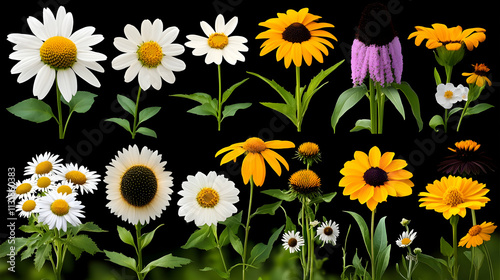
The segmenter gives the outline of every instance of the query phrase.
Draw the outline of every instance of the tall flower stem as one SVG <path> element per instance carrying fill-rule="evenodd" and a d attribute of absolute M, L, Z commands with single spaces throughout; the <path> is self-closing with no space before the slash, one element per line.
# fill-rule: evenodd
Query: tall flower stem
<path fill-rule="evenodd" d="M 375 262 L 374 247 L 374 231 L 375 217 L 376 207 L 372 212 L 371 218 L 370 235 L 371 246 L 370 250 L 371 250 L 370 256 L 371 260 L 371 265 L 372 279 L 375 280 L 377 279 L 375 273 L 375 268 L 376 266 Z"/>
<path fill-rule="evenodd" d="M 132 133 L 132 139 L 135 139 L 136 132 L 137 130 L 138 114 L 138 110 L 140 98 L 142 88 L 139 85 L 139 88 L 136 101 L 134 115 L 134 120 L 131 135 Z"/>
<path fill-rule="evenodd" d="M 245 227 L 245 233 L 243 250 L 242 259 L 242 279 L 244 280 L 245 278 L 246 271 L 247 267 L 246 266 L 247 256 L 247 252 L 248 238 L 250 226 L 251 214 L 253 196 L 253 192 L 254 186 L 253 177 L 250 177 L 250 191 L 248 207 L 246 224 Z"/>
<path fill-rule="evenodd" d="M 65 257 L 65 255 L 67 248 L 61 240 L 60 236 L 60 232 L 58 229 L 54 229 L 55 236 L 53 246 L 56 256 L 56 262 L 54 267 L 54 263 L 51 264 L 53 264 L 53 268 L 56 280 L 60 280 L 62 279 L 61 275 Z"/>
<path fill-rule="evenodd" d="M 376 98 L 376 91 L 374 83 L 374 82 L 370 77 L 369 82 L 369 91 L 370 111 L 371 131 L 372 134 L 376 134 L 378 131 L 377 127 L 378 117 Z"/>
<path fill-rule="evenodd" d="M 142 247 L 139 241 L 141 236 L 141 232 L 142 226 L 140 222 L 139 223 L 135 225 L 136 231 L 136 238 L 137 242 L 136 246 L 137 260 L 137 268 L 136 273 L 139 280 L 143 280 L 144 279 L 144 275 L 140 272 L 143 270 L 142 251 Z"/>
<path fill-rule="evenodd" d="M 298 66 L 295 67 L 296 71 L 296 80 L 295 97 L 296 101 L 297 125 L 297 131 L 301 133 L 302 115 L 303 113 L 301 109 L 301 102 L 300 83 L 300 67 Z"/>
<path fill-rule="evenodd" d="M 376 86 L 377 98 L 377 111 L 378 109 L 377 118 L 377 127 L 378 125 L 377 132 L 378 134 L 382 134 L 383 128 L 384 109 L 385 103 L 385 96 L 382 92 L 380 84 Z"/>
<path fill-rule="evenodd" d="M 308 214 L 308 203 L 306 197 L 302 197 L 300 200 L 302 204 L 301 211 L 301 222 L 302 230 L 305 240 L 305 247 L 302 251 L 302 255 L 303 277 L 304 280 L 309 279 L 313 279 L 314 257 L 314 233 L 311 226 L 310 227 L 311 221 Z"/>
<path fill-rule="evenodd" d="M 64 139 L 64 135 L 63 124 L 62 116 L 61 99 L 61 93 L 58 86 L 57 79 L 56 77 L 55 81 L 56 87 L 56 103 L 58 111 L 58 116 L 57 121 L 59 129 L 59 139 Z"/>
<path fill-rule="evenodd" d="M 454 259 L 452 272 L 452 276 L 454 280 L 458 280 L 458 245 L 457 228 L 459 219 L 458 215 L 454 215 L 450 218 L 450 222 L 452 226 L 453 244 L 453 253 Z"/>
<path fill-rule="evenodd" d="M 217 116 L 218 126 L 218 130 L 219 132 L 221 128 L 221 124 L 222 106 L 222 95 L 221 76 L 221 66 L 222 65 L 218 64 L 218 107 Z"/>
<path fill-rule="evenodd" d="M 222 251 L 222 249 L 219 240 L 217 232 L 217 224 L 216 224 L 212 226 L 213 232 L 216 240 L 217 248 L 218 249 L 221 260 L 224 270 L 224 272 L 228 273 L 227 267 L 226 265 Z"/>

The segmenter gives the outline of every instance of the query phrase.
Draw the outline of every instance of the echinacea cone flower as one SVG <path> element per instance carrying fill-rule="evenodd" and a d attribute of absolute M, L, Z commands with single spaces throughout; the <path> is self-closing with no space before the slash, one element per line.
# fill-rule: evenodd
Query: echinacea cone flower
<path fill-rule="evenodd" d="M 480 87 L 484 87 L 486 81 L 490 87 L 492 84 L 491 80 L 487 77 L 487 73 L 491 70 L 483 63 L 479 64 L 477 63 L 472 65 L 474 68 L 474 72 L 470 73 L 471 72 L 466 72 L 462 73 L 462 76 L 466 76 L 468 77 L 466 81 L 469 84 L 475 84 Z"/>
<path fill-rule="evenodd" d="M 494 171 L 492 160 L 488 157 L 484 151 L 479 150 L 481 145 L 474 141 L 470 140 L 455 142 L 455 148 L 447 148 L 454 153 L 446 157 L 438 166 L 438 171 L 452 175 L 463 175 L 470 176 L 474 175 L 485 174 L 489 171 Z"/>
<path fill-rule="evenodd" d="M 395 82 L 400 84 L 403 68 L 403 59 L 401 51 L 401 45 L 391 21 L 387 24 L 381 27 L 380 31 L 371 36 L 372 32 L 368 32 L 370 23 L 375 21 L 374 15 L 388 10 L 383 4 L 375 3 L 366 6 L 362 14 L 357 31 L 356 37 L 352 45 L 351 54 L 351 63 L 352 81 L 354 85 L 361 85 L 367 76 L 375 82 L 379 83 L 381 86 Z"/>

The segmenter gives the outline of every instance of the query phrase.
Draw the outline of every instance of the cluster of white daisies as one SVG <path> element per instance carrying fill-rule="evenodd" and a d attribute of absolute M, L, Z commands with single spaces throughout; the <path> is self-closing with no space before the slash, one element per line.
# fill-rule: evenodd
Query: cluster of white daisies
<path fill-rule="evenodd" d="M 84 167 L 73 163 L 63 164 L 59 156 L 48 152 L 35 156 L 28 164 L 25 168 L 24 176 L 28 176 L 28 178 L 16 182 L 15 187 L 8 188 L 7 200 L 17 202 L 16 209 L 20 217 L 28 218 L 33 214 L 38 214 L 38 222 L 48 225 L 50 229 L 56 228 L 66 231 L 68 222 L 74 226 L 81 224 L 79 218 L 84 218 L 83 211 L 84 205 L 76 198 L 79 194 L 92 193 L 97 189 L 97 185 L 100 180 L 100 175 Z"/>

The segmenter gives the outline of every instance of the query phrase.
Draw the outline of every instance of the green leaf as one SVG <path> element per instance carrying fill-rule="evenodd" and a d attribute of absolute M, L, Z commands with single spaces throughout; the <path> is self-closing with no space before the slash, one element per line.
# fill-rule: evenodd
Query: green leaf
<path fill-rule="evenodd" d="M 209 102 L 213 99 L 212 98 L 209 94 L 205 93 L 197 92 L 199 93 L 187 94 L 177 94 L 169 95 L 175 97 L 179 97 L 188 99 L 199 102 L 200 104 L 211 103 Z"/>
<path fill-rule="evenodd" d="M 212 116 L 217 117 L 217 111 L 210 103 L 204 103 L 193 108 L 187 111 L 189 113 L 190 113 L 202 116 Z"/>
<path fill-rule="evenodd" d="M 348 211 L 343 211 L 349 214 L 354 218 L 358 225 L 362 234 L 363 239 L 365 244 L 365 246 L 369 255 L 371 255 L 370 251 L 371 253 L 370 247 L 371 249 L 370 235 L 368 227 L 366 223 L 362 217 L 358 214 L 354 212 Z"/>
<path fill-rule="evenodd" d="M 152 240 L 157 229 L 164 225 L 162 224 L 158 225 L 153 231 L 143 234 L 139 239 L 138 243 L 139 243 L 141 248 L 145 248 L 148 244 L 149 245 Z"/>
<path fill-rule="evenodd" d="M 251 103 L 238 103 L 234 104 L 225 106 L 223 111 L 222 114 L 222 120 L 227 117 L 234 116 L 236 112 L 237 111 L 241 109 L 245 109 L 251 106 L 253 104 Z"/>
<path fill-rule="evenodd" d="M 337 124 L 341 117 L 350 109 L 359 102 L 366 93 L 367 91 L 365 84 L 360 86 L 356 86 L 345 91 L 338 97 L 331 119 L 331 124 L 335 134 Z"/>
<path fill-rule="evenodd" d="M 439 115 L 434 115 L 429 122 L 429 126 L 435 131 L 437 132 L 438 131 L 437 127 L 440 126 L 444 126 L 444 122 L 442 117 Z"/>
<path fill-rule="evenodd" d="M 77 235 L 78 233 L 82 231 L 87 232 L 97 232 L 101 233 L 103 232 L 107 232 L 107 231 L 102 229 L 97 225 L 92 222 L 86 222 L 86 223 L 78 225 L 79 226 L 71 226 L 72 232 L 73 235 Z"/>
<path fill-rule="evenodd" d="M 296 108 L 296 102 L 295 98 L 290 92 L 286 90 L 278 84 L 273 80 L 270 80 L 261 76 L 261 75 L 251 72 L 246 72 L 248 73 L 257 77 L 258 77 L 267 83 L 274 89 L 278 92 L 287 105 L 291 106 L 291 107 L 295 112 Z"/>
<path fill-rule="evenodd" d="M 416 93 L 415 92 L 408 83 L 403 81 L 401 84 L 393 83 L 392 84 L 393 87 L 397 89 L 402 91 L 405 95 L 411 107 L 412 111 L 413 114 L 417 122 L 418 128 L 419 126 L 419 131 L 421 131 L 423 127 L 423 122 L 421 118 L 420 112 L 420 108 L 419 99 Z"/>
<path fill-rule="evenodd" d="M 474 258 L 472 258 L 472 251 L 465 251 L 464 254 L 466 257 L 478 271 L 479 271 L 482 266 L 485 259 L 485 256 L 483 252 L 476 247 L 477 248 L 472 247 L 471 250 L 474 250 Z"/>
<path fill-rule="evenodd" d="M 277 201 L 277 202 L 269 204 L 266 204 L 256 209 L 256 211 L 250 216 L 252 217 L 256 215 L 263 214 L 265 214 L 274 215 L 276 210 L 281 206 L 281 202 L 283 201 Z"/>
<path fill-rule="evenodd" d="M 25 247 L 28 240 L 28 238 L 16 238 L 12 239 L 8 239 L 3 242 L 0 246 L 0 258 L 2 258 L 6 256 L 11 253 L 11 247 L 14 246 L 16 255 Z M 9 240 L 13 240 L 13 242 L 11 241 Z"/>
<path fill-rule="evenodd" d="M 134 258 L 128 257 L 120 253 L 104 250 L 105 255 L 108 257 L 108 261 L 110 261 L 121 266 L 128 268 L 134 271 L 137 271 L 136 264 L 137 266 L 136 261 Z"/>
<path fill-rule="evenodd" d="M 448 118 L 452 115 L 464 109 L 461 107 L 455 107 L 451 109 L 448 113 Z"/>
<path fill-rule="evenodd" d="M 210 267 L 206 267 L 202 269 L 199 270 L 204 272 L 208 271 L 212 271 L 216 272 L 217 275 L 221 278 L 226 279 L 230 279 L 230 274 L 223 271 L 219 269 Z"/>
<path fill-rule="evenodd" d="M 364 129 L 371 131 L 371 120 L 369 119 L 360 119 L 355 123 L 355 127 L 350 130 L 350 132 L 355 132 L 360 131 Z"/>
<path fill-rule="evenodd" d="M 125 129 L 126 131 L 131 132 L 130 124 L 128 120 L 120 118 L 109 118 L 105 121 L 113 122 L 119 125 Z"/>
<path fill-rule="evenodd" d="M 376 227 L 374 234 L 374 250 L 375 254 L 380 253 L 380 251 L 387 247 L 388 242 L 387 239 L 387 234 L 386 230 L 385 221 L 386 217 L 382 217 L 379 221 Z"/>
<path fill-rule="evenodd" d="M 91 107 L 93 104 L 95 100 L 94 100 L 97 95 L 89 92 L 87 91 L 77 91 L 77 93 L 72 98 L 68 104 L 70 108 L 70 112 L 84 113 L 88 111 Z"/>
<path fill-rule="evenodd" d="M 157 135 L 155 131 L 151 129 L 145 127 L 141 127 L 137 129 L 136 132 L 137 133 L 144 134 L 142 135 L 149 136 L 155 138 L 157 138 Z"/>
<path fill-rule="evenodd" d="M 251 251 L 251 254 L 248 263 L 252 265 L 256 265 L 266 261 L 268 259 L 274 244 L 274 243 L 278 238 L 284 227 L 284 225 L 283 225 L 273 233 L 269 240 L 267 244 L 260 243 L 255 245 Z"/>
<path fill-rule="evenodd" d="M 290 105 L 282 103 L 262 102 L 259 103 L 283 114 L 287 117 L 295 124 L 297 124 L 296 109 L 296 105 Z"/>
<path fill-rule="evenodd" d="M 442 237 L 441 236 L 440 243 L 440 250 L 441 254 L 442 254 L 447 257 L 451 257 L 453 254 L 453 249 L 451 245 Z"/>
<path fill-rule="evenodd" d="M 236 232 L 233 232 L 233 230 L 229 228 L 227 228 L 229 235 L 229 240 L 233 248 L 238 254 L 242 256 L 244 248 L 242 243 L 241 241 L 236 234 Z"/>
<path fill-rule="evenodd" d="M 117 226 L 117 230 L 119 235 L 119 237 L 122 241 L 123 242 L 136 248 L 135 242 L 132 234 L 131 233 L 131 232 L 124 228 L 119 226 Z"/>
<path fill-rule="evenodd" d="M 86 235 L 77 235 L 69 239 L 66 243 L 68 245 L 68 249 L 75 257 L 77 260 L 80 256 L 82 251 L 84 251 L 92 255 L 96 253 L 101 251 L 92 239 Z"/>
<path fill-rule="evenodd" d="M 331 192 L 333 193 L 324 194 L 316 197 L 310 200 L 309 205 L 312 205 L 324 202 L 328 203 L 335 197 L 337 193 L 335 192 Z"/>
<path fill-rule="evenodd" d="M 191 234 L 191 235 L 186 243 L 180 248 L 184 249 L 195 248 L 205 250 L 209 250 L 215 248 L 216 246 L 215 236 L 214 236 L 213 232 L 209 226 L 205 224 L 200 228 Z"/>
<path fill-rule="evenodd" d="M 169 268 L 173 269 L 174 268 L 181 267 L 190 263 L 192 263 L 190 259 L 173 256 L 171 253 L 149 263 L 140 273 L 146 275 L 148 272 L 157 267 Z"/>
<path fill-rule="evenodd" d="M 149 107 L 144 109 L 139 112 L 139 116 L 138 125 L 143 122 L 149 119 L 155 115 L 160 111 L 161 107 Z"/>
<path fill-rule="evenodd" d="M 399 93 L 394 87 L 390 86 L 386 86 L 381 88 L 382 93 L 389 99 L 401 115 L 402 115 L 403 119 L 405 119 L 405 112 Z"/>
<path fill-rule="evenodd" d="M 291 231 L 293 231 L 291 230 L 296 231 L 296 226 L 293 222 L 291 218 L 288 216 L 286 216 L 285 232 Z"/>
<path fill-rule="evenodd" d="M 377 262 L 376 269 L 376 275 L 378 279 L 385 279 L 382 277 L 386 270 L 388 266 L 390 258 L 390 255 L 391 245 L 385 247 L 378 253 L 376 264 Z"/>
<path fill-rule="evenodd" d="M 117 94 L 117 100 L 119 104 L 120 104 L 122 108 L 132 115 L 135 115 L 135 108 L 136 104 L 130 99 L 129 98 L 119 94 Z"/>
<path fill-rule="evenodd" d="M 247 78 L 243 80 L 237 83 L 236 83 L 229 88 L 225 91 L 224 92 L 222 96 L 221 104 L 224 104 L 226 100 L 230 97 L 233 91 L 242 84 L 250 78 Z"/>
<path fill-rule="evenodd" d="M 294 200 L 295 198 L 295 196 L 289 191 L 285 191 L 278 189 L 269 189 L 261 191 L 261 193 L 277 198 L 281 200 L 287 201 L 289 202 Z"/>
<path fill-rule="evenodd" d="M 471 107 L 467 108 L 467 111 L 465 112 L 465 116 L 474 115 L 474 114 L 478 114 L 484 111 L 494 107 L 493 105 L 486 103 L 481 103 Z"/>
<path fill-rule="evenodd" d="M 439 273 L 441 273 L 444 269 L 443 270 L 442 266 L 447 266 L 446 262 L 444 260 L 435 258 L 432 256 L 421 253 L 417 254 L 417 259 L 419 263 L 421 263 L 420 262 L 425 264 L 431 268 L 435 271 Z"/>
<path fill-rule="evenodd" d="M 41 123 L 49 120 L 53 118 L 57 120 L 52 111 L 51 107 L 43 101 L 33 98 L 29 98 L 14 105 L 6 109 L 16 116 L 29 121 L 37 123 Z"/>
<path fill-rule="evenodd" d="M 434 76 L 436 84 L 436 86 L 437 86 L 442 83 L 441 80 L 439 73 L 437 70 L 436 66 L 434 69 Z"/>
<path fill-rule="evenodd" d="M 34 262 L 35 269 L 39 272 L 43 266 L 45 262 L 49 257 L 49 256 L 51 253 L 52 249 L 52 245 L 48 243 L 41 245 L 36 251 L 35 255 Z"/>

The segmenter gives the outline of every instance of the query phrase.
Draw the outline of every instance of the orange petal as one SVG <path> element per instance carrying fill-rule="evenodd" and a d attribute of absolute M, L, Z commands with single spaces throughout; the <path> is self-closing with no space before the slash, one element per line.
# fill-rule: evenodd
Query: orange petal
<path fill-rule="evenodd" d="M 363 204 L 367 202 L 373 196 L 374 192 L 374 187 L 370 185 L 366 185 L 361 189 L 360 189 L 358 197 L 360 203 Z"/>
<path fill-rule="evenodd" d="M 221 160 L 220 166 L 232 160 L 235 160 L 237 157 L 246 152 L 246 150 L 240 147 L 236 147 L 235 149 L 225 155 L 224 156 Z"/>
<path fill-rule="evenodd" d="M 255 167 L 255 154 L 253 153 L 248 153 L 246 157 L 244 159 L 242 163 L 241 173 L 242 173 L 243 180 L 244 184 L 248 184 L 250 177 L 253 175 Z"/>
<path fill-rule="evenodd" d="M 265 142 L 266 148 L 271 149 L 279 149 L 292 148 L 296 147 L 294 143 L 290 141 L 276 140 L 273 140 Z"/>
<path fill-rule="evenodd" d="M 281 167 L 278 161 L 275 156 L 276 153 L 269 149 L 267 149 L 263 151 L 262 150 L 261 154 L 266 161 L 276 173 L 279 176 L 281 176 Z"/>
<path fill-rule="evenodd" d="M 255 158 L 254 162 L 255 166 L 254 165 L 253 179 L 256 186 L 262 186 L 264 182 L 266 174 L 266 170 L 265 166 L 264 159 L 260 154 L 255 154 Z"/>
<path fill-rule="evenodd" d="M 370 166 L 375 167 L 379 167 L 380 163 L 381 153 L 378 147 L 376 146 L 375 146 L 370 149 L 368 157 L 369 157 L 369 160 Z"/>

